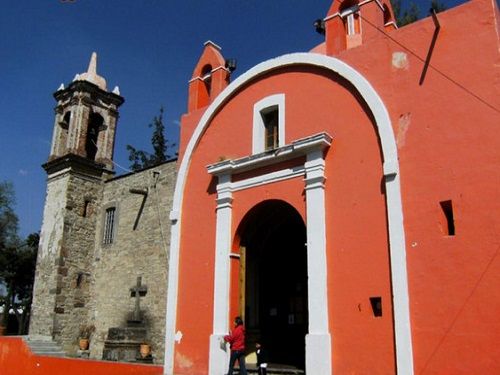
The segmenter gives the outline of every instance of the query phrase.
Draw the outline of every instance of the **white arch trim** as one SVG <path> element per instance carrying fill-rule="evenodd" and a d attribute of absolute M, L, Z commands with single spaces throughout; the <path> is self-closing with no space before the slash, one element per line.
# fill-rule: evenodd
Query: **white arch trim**
<path fill-rule="evenodd" d="M 306 65 L 322 68 L 336 73 L 351 83 L 368 105 L 374 117 L 382 148 L 388 218 L 389 239 L 393 296 L 396 361 L 398 374 L 413 375 L 413 356 L 411 334 L 405 240 L 397 148 L 389 114 L 381 98 L 363 75 L 345 63 L 333 57 L 312 53 L 293 53 L 269 60 L 259 64 L 243 74 L 234 81 L 215 99 L 202 116 L 187 146 L 179 168 L 170 218 L 172 223 L 170 250 L 166 319 L 165 356 L 164 374 L 173 375 L 174 347 L 176 338 L 182 335 L 175 333 L 178 291 L 179 251 L 182 217 L 181 212 L 187 175 L 193 153 L 208 125 L 221 106 L 231 99 L 234 93 L 244 85 L 264 74 L 280 68 L 296 65 Z"/>

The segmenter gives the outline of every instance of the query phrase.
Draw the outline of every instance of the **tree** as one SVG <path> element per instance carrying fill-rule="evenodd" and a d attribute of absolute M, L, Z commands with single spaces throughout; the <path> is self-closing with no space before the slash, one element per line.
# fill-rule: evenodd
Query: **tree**
<path fill-rule="evenodd" d="M 410 2 L 409 8 L 403 9 L 402 4 L 402 0 L 391 0 L 391 3 L 394 13 L 398 27 L 402 27 L 403 26 L 414 22 L 418 20 L 420 12 L 418 6 L 414 2 Z"/>
<path fill-rule="evenodd" d="M 13 206 L 15 202 L 14 191 L 12 183 L 8 182 L 0 182 L 0 252 L 6 246 L 17 241 L 18 219 L 14 211 Z"/>
<path fill-rule="evenodd" d="M 407 8 L 403 9 L 402 4 L 402 0 L 391 0 L 391 3 L 394 13 L 398 27 L 404 26 L 414 22 L 420 19 L 420 10 L 418 6 L 412 0 Z M 438 13 L 443 11 L 447 9 L 447 6 L 440 0 L 430 0 L 430 7 L 434 9 Z"/>
<path fill-rule="evenodd" d="M 6 295 L 1 297 L 0 305 L 3 305 L 3 312 L 0 323 L 7 326 L 10 309 L 14 311 L 19 323 L 18 335 L 26 332 L 31 305 L 33 283 L 36 264 L 36 260 L 39 237 L 37 233 L 30 234 L 24 242 L 21 242 L 17 234 L 18 226 L 18 219 L 13 208 L 15 201 L 14 191 L 11 183 L 3 181 L 0 185 L 0 281 L 4 286 L 6 290 Z"/>
<path fill-rule="evenodd" d="M 435 10 L 436 14 L 437 13 L 444 11 L 448 8 L 441 0 L 431 0 L 431 8 Z"/>
<path fill-rule="evenodd" d="M 163 115 L 164 111 L 163 107 L 160 107 L 159 115 L 154 117 L 152 123 L 147 126 L 154 129 L 151 139 L 151 143 L 153 147 L 153 155 L 143 150 L 138 150 L 134 147 L 128 144 L 126 147 L 129 152 L 129 159 L 132 163 L 129 167 L 134 171 L 135 171 L 164 162 L 170 159 L 172 156 L 168 151 L 177 145 L 168 141 L 165 136 L 165 127 L 163 121 Z"/>
<path fill-rule="evenodd" d="M 18 322 L 18 330 L 17 334 L 26 334 L 27 332 L 32 300 L 39 237 L 38 233 L 31 233 L 24 242 L 13 245 L 6 246 L 0 254 L 0 281 L 5 285 L 7 293 L 2 299 L 4 308 L 3 317 L 3 324 L 7 327 L 9 312 L 13 310 Z"/>

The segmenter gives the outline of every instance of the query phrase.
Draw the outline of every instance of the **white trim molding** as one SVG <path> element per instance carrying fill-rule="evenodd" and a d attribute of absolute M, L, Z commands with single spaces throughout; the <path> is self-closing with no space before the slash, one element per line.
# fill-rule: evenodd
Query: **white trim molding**
<path fill-rule="evenodd" d="M 317 150 L 308 154 L 305 164 L 306 174 L 305 182 L 306 200 L 307 234 L 307 257 L 308 279 L 308 305 L 309 329 L 306 338 L 306 374 L 332 374 L 332 341 L 329 329 L 327 278 L 326 225 L 325 192 L 324 181 L 325 162 L 322 150 Z"/>
<path fill-rule="evenodd" d="M 382 149 L 388 219 L 391 274 L 393 293 L 395 345 L 397 374 L 413 375 L 413 354 L 411 334 L 405 240 L 399 171 L 398 154 L 393 130 L 387 109 L 379 95 L 363 75 L 347 64 L 335 58 L 315 53 L 295 53 L 269 60 L 259 64 L 237 78 L 217 96 L 202 116 L 191 137 L 179 166 L 175 190 L 171 217 L 176 218 L 172 222 L 169 266 L 166 320 L 165 355 L 164 374 L 172 375 L 174 366 L 175 337 L 178 291 L 180 239 L 182 220 L 182 209 L 187 176 L 195 150 L 211 121 L 219 109 L 225 104 L 245 85 L 258 78 L 275 70 L 293 66 L 308 66 L 325 69 L 347 80 L 363 99 L 372 113 Z M 317 341 L 322 342 L 326 340 L 313 334 L 308 338 L 309 342 Z M 331 357 L 323 359 L 331 362 Z M 332 368 L 330 364 L 326 368 Z"/>
<path fill-rule="evenodd" d="M 266 111 L 277 106 L 278 112 L 278 146 L 281 147 L 285 145 L 285 94 L 275 94 L 262 99 L 254 105 L 253 112 L 253 138 L 252 153 L 255 154 L 265 151 L 265 126 L 263 116 L 266 112 Z"/>
<path fill-rule="evenodd" d="M 218 374 L 223 375 L 227 366 L 229 353 L 221 348 L 221 343 L 229 330 L 228 324 L 229 320 L 230 265 L 231 243 L 232 203 L 231 178 L 230 174 L 218 175 L 217 196 L 216 223 L 216 240 L 214 274 L 214 286 L 213 331 L 209 343 L 209 374 Z"/>

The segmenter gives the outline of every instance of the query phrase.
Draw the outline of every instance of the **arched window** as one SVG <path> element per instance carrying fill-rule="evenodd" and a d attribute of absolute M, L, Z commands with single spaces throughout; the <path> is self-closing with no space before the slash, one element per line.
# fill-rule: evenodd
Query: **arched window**
<path fill-rule="evenodd" d="M 268 151 L 285 145 L 285 94 L 276 94 L 264 98 L 254 104 L 253 125 L 253 142 L 252 153 L 256 154 L 264 151 Z"/>
<path fill-rule="evenodd" d="M 212 74 L 212 66 L 207 64 L 203 68 L 201 72 L 201 78 L 203 81 L 207 92 L 207 96 L 210 97 L 211 92 Z"/>
<path fill-rule="evenodd" d="M 388 4 L 384 4 L 383 6 L 384 24 L 385 25 L 391 21 L 392 20 L 391 13 L 387 5 Z"/>
<path fill-rule="evenodd" d="M 86 155 L 88 159 L 95 160 L 96 155 L 98 147 L 98 136 L 101 129 L 104 121 L 101 115 L 93 112 L 90 116 L 88 125 L 87 130 L 87 136 L 85 145 Z"/>
<path fill-rule="evenodd" d="M 64 113 L 63 120 L 59 122 L 60 129 L 59 134 L 58 147 L 57 145 L 58 150 L 56 152 L 60 155 L 61 155 L 66 152 L 67 148 L 67 143 L 69 127 L 70 122 L 71 118 L 71 111 L 68 111 Z"/>
<path fill-rule="evenodd" d="M 359 10 L 359 4 L 355 1 L 344 1 L 340 10 L 341 17 L 343 18 L 347 36 L 348 35 L 355 35 L 361 33 L 360 17 Z"/>
<path fill-rule="evenodd" d="M 67 129 L 68 129 L 71 117 L 71 111 L 68 111 L 64 114 L 63 119 L 60 123 L 59 123 L 62 128 Z"/>

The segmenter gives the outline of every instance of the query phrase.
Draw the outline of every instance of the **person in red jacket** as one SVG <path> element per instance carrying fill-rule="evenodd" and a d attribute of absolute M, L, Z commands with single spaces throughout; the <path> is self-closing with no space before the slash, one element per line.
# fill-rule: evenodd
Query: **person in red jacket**
<path fill-rule="evenodd" d="M 224 340 L 230 344 L 231 352 L 229 366 L 229 371 L 227 375 L 232 375 L 234 366 L 236 359 L 238 359 L 239 367 L 239 374 L 243 375 L 247 374 L 246 370 L 245 359 L 245 330 L 243 324 L 243 320 L 239 316 L 235 318 L 235 328 L 230 334 L 225 336 Z"/>

